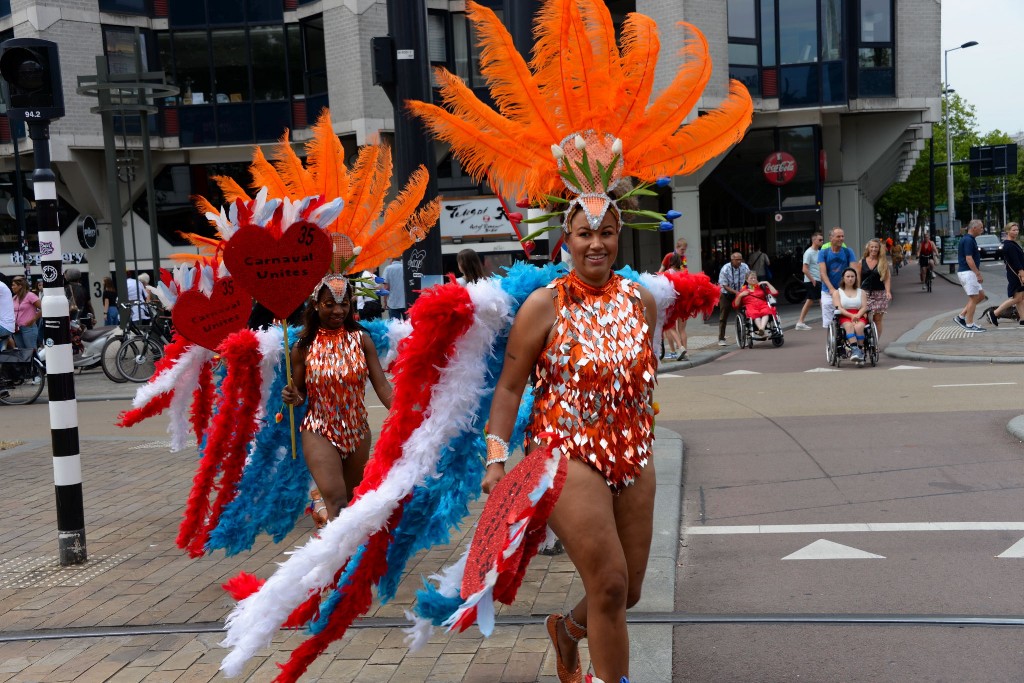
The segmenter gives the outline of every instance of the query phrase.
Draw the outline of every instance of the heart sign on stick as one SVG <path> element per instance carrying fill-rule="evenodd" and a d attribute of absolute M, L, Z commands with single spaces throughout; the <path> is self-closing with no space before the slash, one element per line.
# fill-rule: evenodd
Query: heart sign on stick
<path fill-rule="evenodd" d="M 327 272 L 332 260 L 332 243 L 327 234 L 315 224 L 306 222 L 292 224 L 279 239 L 265 229 L 250 225 L 242 226 L 229 240 L 224 250 L 224 261 L 235 281 L 279 319 L 287 318 L 310 294 Z"/>
<path fill-rule="evenodd" d="M 232 277 L 225 277 L 215 282 L 212 294 L 208 297 L 198 290 L 189 290 L 182 293 L 178 298 L 172 310 L 172 318 L 176 331 L 190 342 L 214 351 L 226 337 L 232 333 L 244 328 L 251 311 L 251 298 L 242 288 L 237 286 Z"/>

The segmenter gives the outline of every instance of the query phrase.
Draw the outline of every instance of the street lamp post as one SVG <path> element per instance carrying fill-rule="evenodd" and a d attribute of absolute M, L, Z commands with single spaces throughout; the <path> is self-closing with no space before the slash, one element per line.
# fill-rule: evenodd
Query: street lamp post
<path fill-rule="evenodd" d="M 948 54 L 953 51 L 964 49 L 978 45 L 978 41 L 968 41 L 958 46 L 944 51 L 945 86 L 944 90 L 947 163 L 947 202 L 950 237 L 954 236 L 955 207 L 952 147 L 951 136 L 951 122 L 949 98 L 950 89 L 949 84 L 948 61 Z"/>

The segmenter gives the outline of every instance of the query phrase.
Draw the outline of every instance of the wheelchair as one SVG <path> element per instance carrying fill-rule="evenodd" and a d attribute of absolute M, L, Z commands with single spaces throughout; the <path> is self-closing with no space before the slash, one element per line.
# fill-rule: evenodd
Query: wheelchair
<path fill-rule="evenodd" d="M 784 343 L 784 335 L 780 319 L 777 312 L 769 316 L 765 329 L 765 336 L 761 337 L 754 336 L 755 327 L 754 322 L 745 315 L 742 307 L 737 307 L 736 312 L 735 326 L 736 330 L 736 343 L 739 348 L 753 348 L 755 341 L 771 341 L 775 347 L 781 347 Z M 774 306 L 774 300 L 769 302 Z"/>
<path fill-rule="evenodd" d="M 846 334 L 841 325 L 839 313 L 836 313 L 828 330 L 826 353 L 826 359 L 830 366 L 840 367 L 842 360 L 852 360 L 851 347 L 846 338 Z M 877 329 L 873 321 L 869 320 L 864 331 L 864 362 L 870 362 L 872 367 L 877 365 L 879 354 Z"/>

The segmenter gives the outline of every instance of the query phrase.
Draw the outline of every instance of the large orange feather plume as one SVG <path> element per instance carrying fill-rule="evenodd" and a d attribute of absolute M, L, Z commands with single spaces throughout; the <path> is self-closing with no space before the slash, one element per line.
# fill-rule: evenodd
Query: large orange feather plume
<path fill-rule="evenodd" d="M 640 14 L 629 14 L 622 28 L 622 47 L 617 46 L 610 13 L 602 0 L 545 0 L 535 23 L 536 45 L 528 66 L 515 50 L 510 35 L 492 11 L 471 1 L 467 2 L 468 15 L 479 37 L 482 73 L 489 84 L 498 111 L 490 108 L 456 77 L 440 68 L 436 73 L 444 108 L 421 102 L 408 102 L 409 109 L 440 139 L 449 143 L 463 167 L 478 181 L 486 176 L 505 196 L 527 196 L 532 202 L 543 203 L 546 195 L 564 195 L 557 158 L 550 151 L 571 136 L 589 130 L 621 140 L 623 175 L 649 182 L 660 176 L 691 173 L 739 140 L 751 122 L 753 106 L 745 87 L 734 81 L 724 102 L 690 123 L 684 123 L 699 100 L 712 70 L 706 41 L 696 26 L 679 24 L 689 37 L 681 53 L 683 64 L 669 85 L 651 102 L 659 44 L 655 22 Z"/>

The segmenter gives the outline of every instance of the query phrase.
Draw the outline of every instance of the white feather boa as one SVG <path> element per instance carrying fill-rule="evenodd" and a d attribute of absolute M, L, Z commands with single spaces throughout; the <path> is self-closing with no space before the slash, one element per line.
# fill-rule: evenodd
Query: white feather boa
<path fill-rule="evenodd" d="M 177 452 L 184 449 L 189 437 L 188 410 L 192 397 L 192 393 L 198 381 L 202 366 L 214 357 L 214 353 L 200 346 L 191 344 L 172 365 L 137 390 L 132 402 L 133 408 L 141 408 L 161 395 L 174 392 L 169 408 L 170 418 L 167 430 L 171 437 L 171 452 Z"/>
<path fill-rule="evenodd" d="M 261 386 L 261 401 L 256 418 L 261 419 L 266 413 L 271 402 L 272 398 L 269 393 L 274 379 L 277 367 L 282 360 L 284 332 L 280 326 L 273 326 L 268 329 L 256 331 L 256 334 L 262 359 L 260 364 Z"/>
<path fill-rule="evenodd" d="M 381 361 L 382 367 L 386 372 L 397 357 L 399 342 L 406 337 L 412 332 L 412 325 L 408 320 L 400 319 L 388 321 L 387 335 L 388 341 L 388 350 L 386 355 Z"/>
<path fill-rule="evenodd" d="M 232 649 L 222 661 L 221 668 L 228 677 L 237 676 L 256 651 L 269 645 L 274 634 L 292 611 L 313 592 L 329 584 L 338 570 L 369 537 L 384 526 L 399 503 L 434 471 L 442 449 L 449 441 L 470 425 L 475 410 L 485 390 L 484 359 L 491 350 L 497 334 L 510 324 L 512 300 L 495 281 L 487 280 L 467 286 L 474 308 L 474 320 L 466 333 L 457 340 L 452 356 L 432 390 L 424 420 L 403 445 L 402 453 L 378 488 L 364 494 L 304 545 L 293 552 L 259 591 L 240 602 L 226 620 L 226 636 L 221 646 Z"/>

